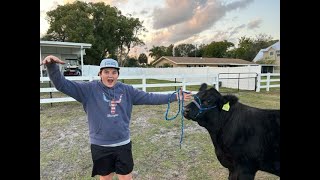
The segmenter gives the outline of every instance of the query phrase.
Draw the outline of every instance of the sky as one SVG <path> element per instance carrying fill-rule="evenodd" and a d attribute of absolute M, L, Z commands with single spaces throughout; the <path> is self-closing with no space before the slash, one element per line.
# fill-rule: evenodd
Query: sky
<path fill-rule="evenodd" d="M 255 38 L 260 34 L 264 34 L 270 36 L 274 39 L 280 40 L 280 0 L 81 0 L 87 2 L 103 2 L 106 4 L 117 7 L 123 15 L 138 18 L 148 31 L 144 33 L 139 37 L 147 44 L 143 47 L 137 47 L 133 48 L 130 54 L 137 57 L 140 53 L 145 53 L 154 46 L 168 46 L 173 43 L 176 46 L 183 43 L 197 45 L 226 40 L 235 44 L 237 48 L 238 43 L 238 39 L 242 37 Z M 55 9 L 58 5 L 62 5 L 74 2 L 74 0 L 40 0 L 40 37 L 45 33 L 49 26 L 45 18 L 46 12 Z"/>

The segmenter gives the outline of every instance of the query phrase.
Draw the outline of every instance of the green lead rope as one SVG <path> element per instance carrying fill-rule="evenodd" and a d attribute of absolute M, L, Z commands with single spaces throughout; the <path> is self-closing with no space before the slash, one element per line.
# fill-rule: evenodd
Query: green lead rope
<path fill-rule="evenodd" d="M 183 140 L 184 130 L 184 115 L 183 117 L 184 109 L 184 99 L 180 100 L 180 89 L 181 89 L 180 87 L 177 91 L 173 92 L 171 96 L 169 97 L 168 101 L 168 105 L 165 115 L 165 120 L 172 120 L 176 118 L 179 114 L 180 112 L 181 114 L 181 129 L 180 144 L 180 148 L 181 150 L 181 145 Z M 175 116 L 174 116 L 170 118 L 169 119 L 168 115 L 170 108 L 170 100 L 172 96 L 173 95 L 177 93 L 178 95 L 178 111 Z M 184 93 L 182 90 L 182 98 L 184 94 Z"/>

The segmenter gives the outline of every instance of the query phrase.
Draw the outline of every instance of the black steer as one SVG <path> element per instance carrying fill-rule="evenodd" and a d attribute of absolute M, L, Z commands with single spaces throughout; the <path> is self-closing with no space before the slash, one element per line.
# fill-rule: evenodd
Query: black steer
<path fill-rule="evenodd" d="M 214 88 L 207 89 L 207 84 L 202 84 L 198 92 L 194 97 L 192 102 L 185 106 L 184 115 L 185 118 L 198 122 L 199 125 L 207 129 L 209 133 L 214 146 L 216 155 L 220 163 L 229 170 L 229 180 L 253 180 L 257 171 L 259 170 L 271 173 L 280 177 L 280 110 L 266 109 L 261 109 L 245 105 L 239 102 L 237 97 L 233 95 L 222 95 Z"/>

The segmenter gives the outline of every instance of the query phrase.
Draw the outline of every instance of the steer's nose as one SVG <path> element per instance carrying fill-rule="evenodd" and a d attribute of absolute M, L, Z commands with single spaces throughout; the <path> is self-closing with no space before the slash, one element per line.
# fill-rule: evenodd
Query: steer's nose
<path fill-rule="evenodd" d="M 183 115 L 186 119 L 190 119 L 189 115 L 190 109 L 188 106 L 184 106 L 184 110 Z"/>

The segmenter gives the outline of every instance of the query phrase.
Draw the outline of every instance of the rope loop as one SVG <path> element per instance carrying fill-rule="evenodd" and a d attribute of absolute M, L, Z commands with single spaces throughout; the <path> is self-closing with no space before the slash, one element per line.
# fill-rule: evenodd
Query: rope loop
<path fill-rule="evenodd" d="M 181 145 L 183 140 L 184 130 L 184 115 L 183 117 L 184 109 L 184 93 L 186 92 L 182 91 L 181 92 L 183 94 L 180 94 L 180 88 L 181 89 L 180 87 L 177 91 L 173 92 L 171 96 L 170 96 L 168 100 L 168 104 L 167 109 L 165 115 L 165 120 L 171 120 L 176 119 L 180 112 L 181 116 L 181 127 L 180 144 L 180 148 L 181 150 Z M 178 98 L 178 112 L 174 116 L 170 118 L 169 116 L 168 118 L 168 114 L 170 109 L 170 100 L 172 96 L 172 95 L 176 94 L 177 94 Z M 182 97 L 181 101 L 180 98 L 180 97 Z"/>

